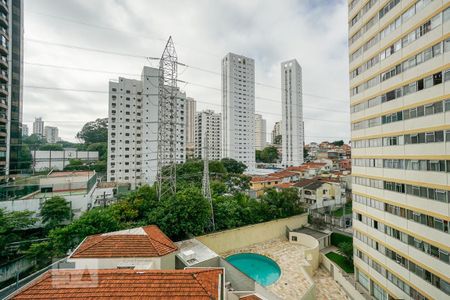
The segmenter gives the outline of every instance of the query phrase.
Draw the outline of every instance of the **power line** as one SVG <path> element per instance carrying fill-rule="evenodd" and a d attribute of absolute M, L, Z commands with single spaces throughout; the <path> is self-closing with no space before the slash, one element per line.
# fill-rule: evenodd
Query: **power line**
<path fill-rule="evenodd" d="M 61 69 L 66 69 L 85 72 L 101 73 L 108 74 L 113 74 L 129 76 L 141 77 L 141 74 L 127 73 L 115 72 L 111 71 L 90 69 L 83 68 L 71 67 L 56 65 L 52 65 L 36 63 L 24 62 L 24 64 L 42 67 L 56 68 Z M 302 107 L 313 109 L 333 112 L 337 113 L 341 113 L 350 114 L 349 110 L 336 110 L 313 106 L 302 104 Z M 220 92 L 223 91 L 219 88 L 196 83 L 187 81 L 181 81 L 190 85 L 206 88 L 214 90 Z M 259 99 L 265 101 L 273 102 L 279 104 L 283 103 L 279 100 L 268 98 L 257 96 L 255 96 L 255 99 Z M 227 91 L 233 94 L 238 94 L 237 92 Z M 298 105 L 295 102 L 294 106 Z M 315 97 L 320 97 L 319 95 Z"/>
<path fill-rule="evenodd" d="M 50 87 L 39 86 L 27 85 L 23 85 L 24 88 L 47 90 L 63 91 L 74 92 L 96 93 L 101 94 L 109 94 L 109 91 L 96 90 L 78 89 L 72 88 Z M 348 121 L 344 121 L 332 120 L 312 118 L 307 117 L 303 117 L 303 119 L 335 123 L 349 123 Z M 157 94 L 148 94 L 142 93 L 141 95 L 132 93 L 123 93 L 124 95 L 147 96 L 154 96 Z M 255 109 L 255 113 L 261 113 L 274 115 L 281 116 L 281 113 L 277 113 L 265 111 L 256 111 Z M 222 107 L 222 104 L 216 104 L 204 101 L 196 100 L 196 102 Z M 233 105 L 228 107 L 235 108 Z M 117 92 L 116 92 L 116 94 L 122 94 Z"/>
<path fill-rule="evenodd" d="M 74 49 L 92 52 L 96 52 L 113 55 L 134 57 L 135 58 L 142 58 L 147 59 L 150 57 L 143 55 L 132 54 L 107 50 L 95 48 L 90 48 L 60 43 L 53 42 L 42 40 L 25 38 L 26 41 L 45 44 Z M 316 95 L 312 93 L 302 92 L 302 94 L 308 96 L 335 102 L 340 102 L 349 103 L 349 100 L 337 99 L 320 95 Z M 261 86 L 276 89 L 281 91 L 283 88 L 251 80 L 248 80 L 231 76 L 231 78 L 252 83 Z M 182 64 L 189 68 L 216 75 L 221 76 L 221 73 L 216 71 L 210 70 L 192 65 L 188 64 Z"/>

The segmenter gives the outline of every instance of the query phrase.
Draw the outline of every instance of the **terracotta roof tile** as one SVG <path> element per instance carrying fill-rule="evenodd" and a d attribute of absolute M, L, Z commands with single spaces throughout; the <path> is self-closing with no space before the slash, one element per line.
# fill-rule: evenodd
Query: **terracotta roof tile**
<path fill-rule="evenodd" d="M 219 299 L 219 294 L 220 275 L 224 272 L 220 269 L 205 269 L 169 270 L 96 270 L 91 275 L 85 270 L 52 270 L 45 273 L 40 277 L 14 294 L 11 299 L 137 299 L 180 299 L 201 300 Z"/>
<path fill-rule="evenodd" d="M 155 225 L 152 225 L 132 230 L 137 230 L 142 229 L 140 233 L 132 233 L 128 231 L 123 231 L 90 236 L 85 239 L 69 258 L 102 258 L 125 257 L 157 257 L 166 255 L 177 250 L 177 246 Z"/>
<path fill-rule="evenodd" d="M 242 300 L 261 300 L 261 298 L 253 294 L 249 295 L 243 296 L 238 299 Z"/>
<path fill-rule="evenodd" d="M 279 178 L 264 176 L 256 176 L 251 178 L 251 182 L 255 183 L 256 182 L 265 182 L 272 181 L 280 179 Z"/>
<path fill-rule="evenodd" d="M 281 178 L 291 177 L 294 176 L 298 176 L 298 174 L 294 172 L 286 171 L 288 170 L 284 170 L 282 171 L 269 174 L 270 177 Z"/>

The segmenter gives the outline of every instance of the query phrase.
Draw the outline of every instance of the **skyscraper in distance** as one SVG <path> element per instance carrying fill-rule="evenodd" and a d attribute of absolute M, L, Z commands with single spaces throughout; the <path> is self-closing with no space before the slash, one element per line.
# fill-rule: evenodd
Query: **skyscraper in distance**
<path fill-rule="evenodd" d="M 187 158 L 194 158 L 195 138 L 195 128 L 196 106 L 196 102 L 193 98 L 189 97 L 186 97 L 186 150 L 186 154 Z"/>
<path fill-rule="evenodd" d="M 255 146 L 256 150 L 263 150 L 266 146 L 267 142 L 266 141 L 267 127 L 267 123 L 265 119 L 263 119 L 261 114 L 255 114 Z"/>
<path fill-rule="evenodd" d="M 450 176 L 450 72 L 450 2 L 445 0 L 419 0 L 362 1 L 352 0 L 349 4 L 349 34 L 352 162 L 353 232 L 355 279 L 376 299 L 450 299 Z"/>
<path fill-rule="evenodd" d="M 245 164 L 250 169 L 255 168 L 255 65 L 253 59 L 240 55 L 229 53 L 222 59 L 222 158 L 232 158 Z"/>
<path fill-rule="evenodd" d="M 281 63 L 281 79 L 282 115 L 281 131 L 282 135 L 282 165 L 286 167 L 291 166 L 298 166 L 304 163 L 303 154 L 304 140 L 303 119 L 302 81 L 302 70 L 297 60 L 294 59 Z"/>

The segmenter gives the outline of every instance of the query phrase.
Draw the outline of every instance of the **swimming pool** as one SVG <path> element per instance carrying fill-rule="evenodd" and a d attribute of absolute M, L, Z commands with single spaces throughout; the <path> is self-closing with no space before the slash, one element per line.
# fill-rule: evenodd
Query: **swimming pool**
<path fill-rule="evenodd" d="M 233 255 L 227 257 L 226 260 L 231 264 L 251 278 L 263 286 L 267 286 L 274 283 L 281 275 L 281 270 L 277 263 L 271 259 L 265 256 L 257 254 L 251 253 L 241 253 Z"/>

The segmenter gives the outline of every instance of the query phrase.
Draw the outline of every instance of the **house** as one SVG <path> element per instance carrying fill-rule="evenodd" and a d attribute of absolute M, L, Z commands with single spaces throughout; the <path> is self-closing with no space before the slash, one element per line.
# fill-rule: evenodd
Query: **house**
<path fill-rule="evenodd" d="M 250 188 L 252 193 L 257 197 L 262 196 L 266 188 L 276 187 L 280 184 L 284 184 L 298 182 L 301 177 L 297 172 L 293 172 L 285 170 L 273 173 L 266 176 L 257 176 L 253 177 L 250 181 Z"/>
<path fill-rule="evenodd" d="M 343 197 L 343 190 L 339 181 L 335 182 L 332 180 L 322 180 L 318 177 L 311 179 L 304 179 L 293 185 L 299 190 L 300 200 L 307 205 L 309 209 L 315 210 L 317 209 L 322 210 L 328 207 L 340 206 L 345 203 L 345 197 Z"/>
<path fill-rule="evenodd" d="M 78 270 L 70 269 L 50 270 L 12 294 L 8 299 L 125 299 L 180 299 L 217 300 L 225 298 L 224 279 L 224 270 L 220 268 L 194 268 L 181 270 L 139 270 L 119 269 L 97 270 Z"/>
<path fill-rule="evenodd" d="M 342 170 L 351 170 L 351 159 L 343 159 L 338 162 L 339 166 L 339 169 Z"/>
<path fill-rule="evenodd" d="M 74 250 L 67 260 L 67 262 L 75 264 L 75 269 L 118 269 L 122 268 L 146 270 L 147 269 L 155 269 L 159 270 L 170 269 L 175 269 L 175 256 L 179 248 L 155 225 L 148 226 L 113 232 L 89 236 L 85 238 L 81 244 Z"/>

